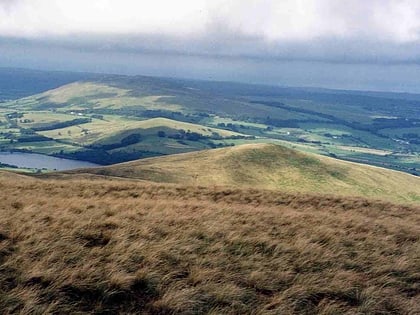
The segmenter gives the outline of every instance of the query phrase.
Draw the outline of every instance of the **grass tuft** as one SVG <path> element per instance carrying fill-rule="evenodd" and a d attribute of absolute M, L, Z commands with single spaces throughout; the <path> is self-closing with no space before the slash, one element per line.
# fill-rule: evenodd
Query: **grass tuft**
<path fill-rule="evenodd" d="M 420 312 L 419 259 L 420 207 L 359 198 L 301 194 L 256 189 L 186 186 L 100 179 L 69 178 L 65 180 L 41 179 L 8 176 L 0 178 L 4 198 L 0 199 L 0 308 L 4 314 L 50 313 L 54 314 L 81 313 L 104 314 L 265 314 L 416 314 Z"/>

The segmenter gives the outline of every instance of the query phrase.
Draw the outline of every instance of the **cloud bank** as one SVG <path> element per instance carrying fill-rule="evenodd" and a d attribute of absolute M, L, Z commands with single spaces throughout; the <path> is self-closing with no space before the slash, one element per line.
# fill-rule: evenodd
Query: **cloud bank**
<path fill-rule="evenodd" d="M 61 46 L 76 49 L 101 50 L 136 52 L 162 52 L 214 56 L 293 59 L 298 60 L 316 60 L 336 62 L 383 62 L 418 63 L 420 59 L 420 0 L 351 0 L 347 1 L 325 0 L 190 0 L 167 1 L 163 0 L 54 0 L 0 0 L 0 37 L 4 40 L 22 41 Z"/>
<path fill-rule="evenodd" d="M 419 82 L 420 74 L 420 0 L 146 0 L 0 0 L 0 66 L 132 74 L 141 74 L 215 80 L 225 80 L 295 86 L 319 86 L 333 88 L 420 92 Z"/>

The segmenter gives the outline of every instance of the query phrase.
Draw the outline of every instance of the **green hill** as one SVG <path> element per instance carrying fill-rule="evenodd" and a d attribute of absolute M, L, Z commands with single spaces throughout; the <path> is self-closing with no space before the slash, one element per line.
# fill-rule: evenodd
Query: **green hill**
<path fill-rule="evenodd" d="M 412 175 L 377 167 L 348 162 L 313 154 L 305 153 L 272 144 L 250 144 L 234 147 L 202 151 L 134 161 L 101 168 L 72 171 L 66 173 L 87 173 L 99 175 L 147 180 L 156 182 L 179 183 L 187 185 L 253 187 L 294 192 L 305 192 L 354 196 L 362 196 L 399 201 L 407 201 L 411 202 L 420 201 L 420 178 Z"/>
<path fill-rule="evenodd" d="M 154 156 L 194 151 L 253 142 L 252 138 L 277 143 L 286 141 L 297 146 L 304 151 L 404 171 L 413 174 L 419 174 L 420 152 L 418 101 L 408 96 L 379 93 L 284 88 L 223 82 L 212 82 L 136 76 L 98 75 L 27 97 L 0 103 L 0 149 L 5 151 L 20 150 L 89 161 L 101 164 L 110 164 Z M 159 130 L 153 128 L 162 127 L 162 119 L 171 119 L 172 125 L 184 123 L 197 125 L 199 130 L 218 129 L 216 137 L 213 132 L 201 139 L 165 139 L 164 143 L 155 136 Z M 145 137 L 143 143 L 123 147 L 120 142 L 110 143 L 112 139 L 130 137 L 126 130 L 132 130 L 134 134 L 129 140 L 136 139 L 141 123 L 148 120 L 154 134 Z M 248 139 L 238 138 L 237 134 L 246 135 Z M 221 137 L 222 133 L 229 134 Z"/>

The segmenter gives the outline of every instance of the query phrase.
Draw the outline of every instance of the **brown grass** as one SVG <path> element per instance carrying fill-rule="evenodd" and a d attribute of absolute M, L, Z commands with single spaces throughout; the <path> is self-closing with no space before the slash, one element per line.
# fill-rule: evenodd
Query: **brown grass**
<path fill-rule="evenodd" d="M 206 186 L 223 185 L 244 188 L 258 187 L 265 189 L 309 193 L 325 193 L 344 196 L 359 196 L 363 198 L 374 198 L 393 202 L 420 203 L 420 177 L 387 169 L 339 160 L 314 154 L 304 153 L 278 145 L 261 143 L 242 145 L 233 147 L 200 151 L 138 160 L 109 166 L 90 169 L 82 169 L 64 172 L 68 174 L 92 174 L 144 180 L 162 183 L 175 183 L 185 185 L 199 185 Z M 63 176 L 63 173 L 51 173 L 43 176 L 56 177 Z"/>
<path fill-rule="evenodd" d="M 166 314 L 420 314 L 420 249 L 419 244 L 420 208 L 358 199 L 283 193 L 262 190 L 192 187 L 123 181 L 87 180 L 43 180 L 3 176 L 0 180 L 0 308 L 4 314 L 84 313 L 107 314 L 123 313 Z"/>

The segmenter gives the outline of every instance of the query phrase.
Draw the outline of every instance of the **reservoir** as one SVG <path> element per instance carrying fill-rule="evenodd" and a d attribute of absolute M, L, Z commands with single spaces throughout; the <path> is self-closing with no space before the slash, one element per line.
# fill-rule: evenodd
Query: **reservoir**
<path fill-rule="evenodd" d="M 79 168 L 83 168 L 96 167 L 100 165 L 84 161 L 73 160 L 54 157 L 40 154 L 15 152 L 14 153 L 8 152 L 0 152 L 0 163 L 8 164 L 17 166 L 23 168 L 32 168 L 41 169 L 56 170 L 61 171 L 74 169 Z"/>

